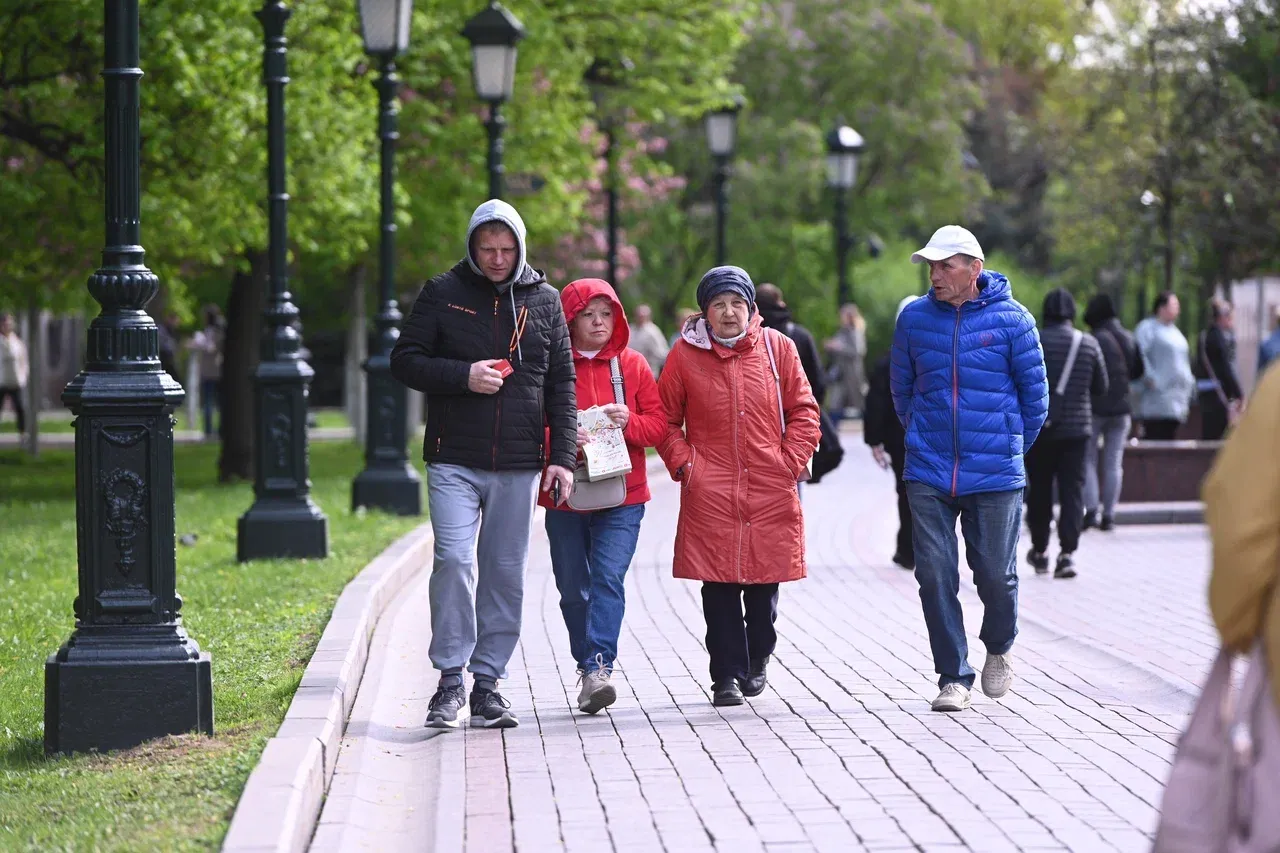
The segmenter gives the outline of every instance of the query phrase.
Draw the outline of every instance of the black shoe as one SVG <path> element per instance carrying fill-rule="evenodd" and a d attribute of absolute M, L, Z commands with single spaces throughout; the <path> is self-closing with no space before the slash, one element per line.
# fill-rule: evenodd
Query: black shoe
<path fill-rule="evenodd" d="M 1099 530 L 1105 532 L 1113 531 L 1115 527 L 1115 521 L 1113 517 L 1103 516 L 1101 519 L 1099 526 Z"/>
<path fill-rule="evenodd" d="M 909 557 L 905 556 L 900 553 L 895 553 L 892 558 L 892 562 L 904 569 L 909 570 L 914 570 L 915 566 L 915 562 L 914 557 Z"/>
<path fill-rule="evenodd" d="M 459 726 L 458 713 L 466 704 L 466 692 L 460 678 L 457 683 L 447 686 L 442 683 L 432 698 L 429 705 L 429 712 L 425 721 L 425 726 L 432 728 L 455 728 Z"/>
<path fill-rule="evenodd" d="M 513 728 L 519 725 L 517 717 L 510 709 L 510 704 L 495 690 L 472 690 L 470 696 L 471 728 Z"/>
<path fill-rule="evenodd" d="M 1099 516 L 1097 510 L 1089 510 L 1084 515 L 1081 530 L 1082 532 L 1099 526 Z"/>
<path fill-rule="evenodd" d="M 743 693 L 739 687 L 736 678 L 712 684 L 713 698 L 712 702 L 714 706 L 737 706 L 745 703 Z"/>
<path fill-rule="evenodd" d="M 1054 577 L 1061 579 L 1067 579 L 1076 577 L 1076 573 L 1074 566 L 1073 555 L 1070 553 L 1063 553 L 1059 555 L 1055 568 Z"/>
<path fill-rule="evenodd" d="M 747 697 L 757 697 L 763 692 L 767 685 L 766 669 L 768 661 L 767 657 L 751 661 L 748 677 L 736 679 L 743 695 Z"/>
<path fill-rule="evenodd" d="M 1028 553 L 1027 558 L 1028 563 L 1033 566 L 1037 574 L 1044 574 L 1048 572 L 1049 564 L 1049 560 L 1047 554 L 1037 551 L 1033 549 Z"/>

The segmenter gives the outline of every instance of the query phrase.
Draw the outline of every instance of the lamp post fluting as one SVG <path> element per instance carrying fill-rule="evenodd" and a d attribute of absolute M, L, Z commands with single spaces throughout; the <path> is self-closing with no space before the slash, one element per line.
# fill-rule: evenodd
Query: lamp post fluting
<path fill-rule="evenodd" d="M 322 558 L 328 555 L 328 519 L 310 497 L 308 441 L 306 427 L 309 386 L 315 373 L 301 355 L 302 342 L 298 311 L 287 283 L 287 225 L 285 88 L 288 83 L 285 26 L 291 12 L 281 0 L 267 0 L 256 14 L 264 29 L 264 81 L 267 91 L 269 241 L 267 254 L 269 291 L 260 360 L 255 377 L 255 502 L 238 521 L 237 558 L 241 561 L 274 558 Z"/>
<path fill-rule="evenodd" d="M 502 104 L 509 100 L 513 92 L 518 42 L 525 37 L 525 31 L 519 20 L 495 0 L 465 24 L 461 34 L 471 43 L 473 58 L 473 81 L 477 95 L 490 105 L 486 125 L 488 137 L 489 198 L 501 199 L 504 191 L 504 133 L 506 122 L 501 111 Z"/>
<path fill-rule="evenodd" d="M 725 106 L 706 114 L 705 125 L 708 145 L 715 164 L 713 177 L 716 218 L 715 256 L 717 266 L 727 264 L 727 237 L 728 187 L 731 160 L 735 150 L 738 115 L 744 103 L 741 97 L 737 97 Z"/>
<path fill-rule="evenodd" d="M 833 221 L 837 280 L 837 307 L 851 303 L 853 295 L 848 269 L 849 252 L 856 240 L 848 232 L 848 194 L 856 182 L 858 158 L 864 148 L 863 138 L 854 130 L 839 121 L 827 137 L 827 173 L 828 185 L 834 194 L 834 217 Z"/>
<path fill-rule="evenodd" d="M 394 295 L 395 267 L 395 149 L 399 137 L 396 98 L 400 82 L 394 57 L 406 48 L 412 9 L 411 0 L 361 0 L 360 9 L 366 49 L 379 59 L 380 73 L 374 84 L 379 97 L 380 183 L 379 311 L 375 319 L 377 337 L 375 350 L 366 361 L 368 425 L 366 431 L 365 468 L 353 481 L 352 499 L 353 509 L 363 506 L 403 515 L 420 515 L 422 511 L 422 481 L 407 460 L 407 389 L 390 375 L 390 356 L 399 336 L 402 316 Z"/>
<path fill-rule="evenodd" d="M 151 738 L 194 731 L 213 734 L 212 661 L 185 632 L 181 622 L 182 601 L 176 590 L 173 413 L 185 397 L 182 388 L 160 367 L 157 325 L 144 309 L 159 290 L 158 277 L 146 267 L 140 239 L 139 0 L 106 0 L 104 35 L 104 120 L 105 236 L 102 266 L 88 279 L 88 290 L 102 310 L 89 327 L 84 369 L 67 385 L 61 398 L 75 416 L 75 467 L 78 593 L 73 605 L 76 625 L 71 637 L 45 663 L 45 748 L 50 754 L 128 748 Z"/>

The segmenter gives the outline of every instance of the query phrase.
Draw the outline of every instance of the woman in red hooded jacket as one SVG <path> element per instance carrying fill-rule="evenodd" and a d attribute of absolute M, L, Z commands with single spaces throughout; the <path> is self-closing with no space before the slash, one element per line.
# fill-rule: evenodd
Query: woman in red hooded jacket
<path fill-rule="evenodd" d="M 656 445 L 668 427 L 653 374 L 643 356 L 627 347 L 630 333 L 625 313 L 610 284 L 597 278 L 572 281 L 560 295 L 570 333 L 576 373 L 576 400 L 581 411 L 598 405 L 623 432 L 632 468 L 626 476 L 626 497 L 620 506 L 588 512 L 575 512 L 566 504 L 555 505 L 547 492 L 540 493 L 556 582 L 561 596 L 561 608 L 570 640 L 571 651 L 582 675 L 579 710 L 594 714 L 617 700 L 611 680 L 624 611 L 624 579 L 636 548 L 640 526 L 650 494 L 647 482 L 645 449 Z M 615 403 L 611 363 L 616 359 L 621 373 L 626 404 Z M 578 437 L 579 449 L 586 443 L 588 436 L 580 428 Z"/>
<path fill-rule="evenodd" d="M 660 393 L 667 415 L 667 433 L 657 449 L 673 477 L 682 483 L 674 562 L 674 576 L 701 581 L 713 697 L 715 705 L 741 705 L 745 696 L 758 696 L 766 687 L 766 665 L 774 649 L 779 583 L 806 577 L 803 519 L 797 485 L 820 441 L 819 409 L 793 342 L 779 331 L 763 328 L 750 275 L 736 266 L 721 266 L 706 272 L 696 291 L 702 314 L 688 320 L 660 375 Z"/>

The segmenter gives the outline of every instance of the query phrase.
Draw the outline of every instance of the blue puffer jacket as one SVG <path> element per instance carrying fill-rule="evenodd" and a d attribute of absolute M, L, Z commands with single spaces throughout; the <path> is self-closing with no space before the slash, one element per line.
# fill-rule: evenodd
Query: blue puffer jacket
<path fill-rule="evenodd" d="M 904 480 L 924 483 L 954 496 L 1019 489 L 1026 485 L 1023 455 L 1039 434 L 1048 413 L 1048 390 L 1045 362 L 1033 316 L 1013 298 L 1006 276 L 986 270 L 979 275 L 979 296 L 958 308 L 937 299 L 932 292 L 907 306 L 898 318 L 891 355 L 891 384 L 895 409 L 906 430 L 907 457 Z"/>

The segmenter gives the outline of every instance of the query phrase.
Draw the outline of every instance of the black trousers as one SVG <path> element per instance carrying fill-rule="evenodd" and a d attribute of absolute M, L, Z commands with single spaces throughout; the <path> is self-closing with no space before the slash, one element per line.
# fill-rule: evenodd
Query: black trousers
<path fill-rule="evenodd" d="M 1179 421 L 1172 419 L 1148 419 L 1143 421 L 1144 429 L 1144 438 L 1148 440 L 1174 440 L 1176 432 L 1181 425 Z"/>
<path fill-rule="evenodd" d="M 702 587 L 703 610 L 707 627 L 706 644 L 710 659 L 710 673 L 713 683 L 747 676 L 750 662 L 772 655 L 776 646 L 777 637 L 774 625 L 777 615 L 779 584 L 735 584 L 706 582 Z"/>
<path fill-rule="evenodd" d="M 23 398 L 22 389 L 9 387 L 11 388 L 0 388 L 0 409 L 3 408 L 6 397 L 11 400 L 15 411 L 17 429 L 19 433 L 25 433 L 25 411 L 23 405 Z"/>
<path fill-rule="evenodd" d="M 1058 534 L 1062 552 L 1073 553 L 1077 548 L 1083 520 L 1083 494 L 1085 478 L 1086 452 L 1089 438 L 1063 439 L 1042 438 L 1035 443 L 1025 457 L 1028 482 L 1027 515 L 1034 550 L 1044 553 L 1048 548 L 1053 515 L 1054 485 L 1056 480 L 1060 512 L 1058 522 Z"/>
<path fill-rule="evenodd" d="M 1221 440 L 1226 433 L 1229 423 L 1227 408 L 1221 402 L 1217 395 L 1203 395 L 1201 399 L 1202 440 L 1211 441 Z"/>
<path fill-rule="evenodd" d="M 890 452 L 892 469 L 894 474 L 897 493 L 899 528 L 897 536 L 896 555 L 904 558 L 909 562 L 914 563 L 914 550 L 912 534 L 912 516 L 905 483 L 903 478 L 905 467 L 905 450 L 898 452 L 896 448 Z"/>

